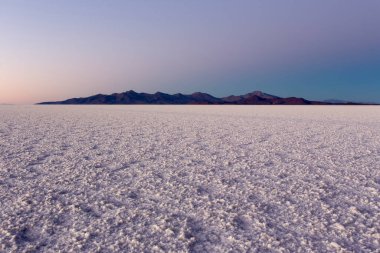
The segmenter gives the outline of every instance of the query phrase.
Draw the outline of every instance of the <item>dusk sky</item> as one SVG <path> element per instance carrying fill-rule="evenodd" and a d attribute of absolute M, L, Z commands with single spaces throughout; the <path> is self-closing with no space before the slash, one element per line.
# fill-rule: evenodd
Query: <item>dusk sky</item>
<path fill-rule="evenodd" d="M 380 102 L 380 1 L 376 0 L 246 0 L 204 0 L 200 1 L 170 0 L 133 1 L 119 0 L 55 0 L 0 0 L 0 103 L 24 104 L 93 95 L 99 93 L 109 94 L 132 89 L 139 92 L 191 93 L 197 91 L 206 92 L 216 96 L 236 95 L 258 90 L 281 96 L 297 96 L 315 100 L 335 98 L 344 100 Z"/>

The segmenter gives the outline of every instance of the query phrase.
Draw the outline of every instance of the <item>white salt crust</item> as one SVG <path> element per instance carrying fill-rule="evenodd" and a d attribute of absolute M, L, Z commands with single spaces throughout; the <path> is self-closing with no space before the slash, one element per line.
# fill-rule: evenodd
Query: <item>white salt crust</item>
<path fill-rule="evenodd" d="M 380 245 L 380 107 L 369 106 L 144 106 L 0 106 L 0 252 L 118 252 L 368 252 L 378 252 Z"/>

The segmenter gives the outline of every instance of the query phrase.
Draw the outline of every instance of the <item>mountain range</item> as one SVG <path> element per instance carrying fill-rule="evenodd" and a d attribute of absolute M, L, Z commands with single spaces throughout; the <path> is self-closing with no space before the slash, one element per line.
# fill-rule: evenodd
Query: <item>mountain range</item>
<path fill-rule="evenodd" d="M 109 95 L 100 94 L 88 97 L 78 98 L 73 98 L 62 101 L 46 102 L 38 103 L 43 105 L 58 104 L 178 104 L 225 104 L 248 105 L 321 105 L 340 104 L 344 105 L 349 104 L 360 104 L 358 103 L 344 102 L 340 103 L 336 103 L 324 101 L 312 101 L 296 97 L 288 97 L 284 98 L 268 94 L 261 91 L 256 91 L 242 95 L 237 96 L 233 95 L 225 97 L 218 98 L 206 93 L 196 92 L 189 95 L 178 93 L 172 95 L 160 92 L 157 92 L 153 94 L 145 93 L 139 93 L 131 90 L 121 93 L 116 93 Z"/>

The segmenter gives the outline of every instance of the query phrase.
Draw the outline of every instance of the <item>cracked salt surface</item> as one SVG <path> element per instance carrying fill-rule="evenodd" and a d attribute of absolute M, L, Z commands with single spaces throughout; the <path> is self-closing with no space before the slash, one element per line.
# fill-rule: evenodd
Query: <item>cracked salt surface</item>
<path fill-rule="evenodd" d="M 365 252 L 380 252 L 380 107 L 328 106 L 0 106 L 0 252 L 48 251 L 131 252 L 336 252 L 342 251 Z"/>

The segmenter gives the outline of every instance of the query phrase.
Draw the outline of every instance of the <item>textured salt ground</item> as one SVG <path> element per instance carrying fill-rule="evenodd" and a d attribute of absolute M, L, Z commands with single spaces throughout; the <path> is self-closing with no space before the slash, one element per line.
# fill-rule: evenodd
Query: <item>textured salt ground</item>
<path fill-rule="evenodd" d="M 44 251 L 131 252 L 334 252 L 344 251 L 363 252 L 379 252 L 380 241 L 380 107 L 322 106 L 0 106 L 0 252 Z"/>

